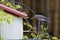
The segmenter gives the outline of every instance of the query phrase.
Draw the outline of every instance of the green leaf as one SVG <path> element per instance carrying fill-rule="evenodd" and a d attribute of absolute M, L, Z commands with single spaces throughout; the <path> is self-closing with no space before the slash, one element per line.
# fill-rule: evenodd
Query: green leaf
<path fill-rule="evenodd" d="M 5 2 L 5 0 L 1 0 L 1 2 Z"/>
<path fill-rule="evenodd" d="M 40 34 L 41 39 L 42 38 L 46 36 L 42 33 L 43 34 Z"/>
<path fill-rule="evenodd" d="M 3 16 L 4 21 L 6 21 L 7 20 L 6 16 Z"/>
<path fill-rule="evenodd" d="M 10 20 L 14 21 L 14 19 L 13 15 L 8 14 L 8 19 L 12 19 Z"/>
<path fill-rule="evenodd" d="M 24 35 L 23 38 L 23 40 L 28 40 L 28 36 Z"/>
<path fill-rule="evenodd" d="M 23 8 L 19 5 L 15 5 L 16 9 Z"/>
<path fill-rule="evenodd" d="M 10 5 L 10 8 L 16 9 L 14 6 Z"/>
<path fill-rule="evenodd" d="M 0 40 L 2 40 L 4 39 L 0 37 Z"/>
<path fill-rule="evenodd" d="M 15 6 L 13 6 L 11 2 L 7 2 L 6 5 L 11 8 L 16 9 Z"/>
<path fill-rule="evenodd" d="M 30 23 L 24 22 L 24 26 L 25 26 L 31 30 L 32 30 L 32 25 Z"/>
<path fill-rule="evenodd" d="M 33 38 L 37 38 L 36 34 L 35 33 L 31 33 L 31 35 Z"/>
<path fill-rule="evenodd" d="M 0 18 L 0 22 L 2 22 L 2 18 Z"/>
<path fill-rule="evenodd" d="M 6 16 L 6 12 L 2 10 L 0 10 L 0 16 Z"/>
<path fill-rule="evenodd" d="M 6 5 L 8 6 L 12 5 L 11 2 L 7 2 Z"/>
<path fill-rule="evenodd" d="M 9 24 L 10 24 L 10 20 L 8 19 L 5 21 Z"/>
<path fill-rule="evenodd" d="M 56 37 L 52 37 L 52 40 L 58 40 L 58 38 Z"/>
<path fill-rule="evenodd" d="M 13 18 L 13 16 L 9 14 L 8 13 L 8 18 Z"/>
<path fill-rule="evenodd" d="M 46 30 L 48 29 L 44 27 L 44 32 L 48 31 Z"/>

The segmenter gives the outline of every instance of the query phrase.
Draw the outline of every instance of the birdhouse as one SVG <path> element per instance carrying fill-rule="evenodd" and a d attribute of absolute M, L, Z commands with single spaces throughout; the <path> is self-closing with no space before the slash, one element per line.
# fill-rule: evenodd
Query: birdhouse
<path fill-rule="evenodd" d="M 9 12 L 8 14 L 7 12 L 7 17 L 6 18 L 10 15 L 14 16 L 13 17 L 13 21 L 14 20 L 13 22 L 11 19 L 6 20 L 8 21 L 9 24 L 7 24 L 3 19 L 2 24 L 0 28 L 1 29 L 0 32 L 1 38 L 5 40 L 9 40 L 14 39 L 12 40 L 17 39 L 22 39 L 23 37 L 23 18 L 26 18 L 27 16 L 27 14 L 25 14 L 22 12 L 16 10 L 8 7 L 2 4 L 0 4 L 0 9 L 4 10 L 5 11 Z M 10 23 L 9 21 L 7 20 L 10 20 Z M 4 16 L 4 18 L 5 18 L 5 17 Z"/>

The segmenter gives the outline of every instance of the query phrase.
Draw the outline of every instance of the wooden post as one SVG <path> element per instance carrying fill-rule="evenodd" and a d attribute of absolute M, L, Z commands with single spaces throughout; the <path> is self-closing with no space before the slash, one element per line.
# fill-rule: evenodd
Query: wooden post
<path fill-rule="evenodd" d="M 58 27 L 59 19 L 58 21 L 59 13 L 59 0 L 56 0 L 56 4 L 55 13 L 55 21 L 54 19 L 55 23 L 55 24 L 54 28 L 55 26 L 54 31 L 54 35 L 57 36 L 58 36 L 58 29 L 59 25 Z"/>
<path fill-rule="evenodd" d="M 31 5 L 33 10 L 36 11 L 36 0 L 32 0 L 32 5 Z"/>
<path fill-rule="evenodd" d="M 46 8 L 47 6 L 46 10 L 47 16 L 49 18 L 51 18 L 50 7 L 50 0 L 47 0 Z M 51 32 L 51 26 L 50 28 L 51 25 L 50 24 L 48 25 L 49 29 L 48 31 Z"/>

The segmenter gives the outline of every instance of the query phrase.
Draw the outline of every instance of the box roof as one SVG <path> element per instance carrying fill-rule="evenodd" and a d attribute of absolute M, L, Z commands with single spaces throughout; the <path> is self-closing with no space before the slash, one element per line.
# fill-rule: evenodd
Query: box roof
<path fill-rule="evenodd" d="M 25 18 L 27 17 L 27 14 L 24 14 L 24 13 L 11 8 L 6 6 L 7 5 L 0 4 L 0 9 L 2 9 L 6 11 L 11 13 L 12 14 L 16 15 L 20 17 Z"/>

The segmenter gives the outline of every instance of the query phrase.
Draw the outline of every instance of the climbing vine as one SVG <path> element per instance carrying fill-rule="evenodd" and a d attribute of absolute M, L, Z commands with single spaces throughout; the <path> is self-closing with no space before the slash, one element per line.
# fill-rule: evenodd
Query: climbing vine
<path fill-rule="evenodd" d="M 0 9 L 0 22 L 5 21 L 9 24 L 10 24 L 10 19 L 14 20 L 13 19 L 13 16 L 9 14 L 3 10 Z"/>
<path fill-rule="evenodd" d="M 3 20 L 7 22 L 9 24 L 10 24 L 10 20 L 8 19 L 12 19 L 13 21 L 13 15 L 10 14 L 2 9 L 0 9 L 0 22 L 4 21 Z M 8 1 L 7 3 L 5 0 L 0 0 L 1 3 L 4 4 L 9 7 L 17 10 L 17 9 L 22 8 L 21 6 L 17 4 L 18 5 L 15 4 L 14 6 L 13 3 Z"/>

